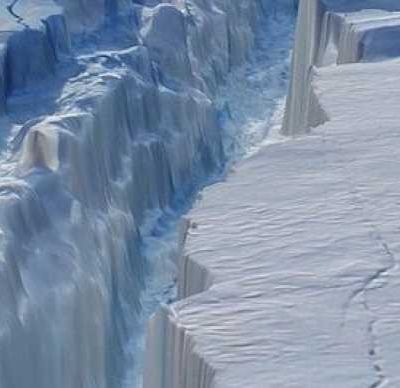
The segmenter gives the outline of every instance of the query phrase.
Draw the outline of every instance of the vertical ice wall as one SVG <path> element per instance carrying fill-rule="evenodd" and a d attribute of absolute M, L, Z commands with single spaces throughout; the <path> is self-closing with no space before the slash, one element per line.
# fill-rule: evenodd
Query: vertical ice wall
<path fill-rule="evenodd" d="M 144 388 L 209 388 L 219 386 L 238 386 L 242 383 L 232 381 L 224 383 L 221 379 L 222 372 L 214 368 L 216 365 L 201 356 L 201 340 L 196 343 L 192 336 L 192 330 L 199 326 L 193 321 L 190 325 L 180 326 L 179 306 L 176 310 L 175 306 L 186 303 L 186 300 L 162 307 L 149 323 L 147 336 L 144 384 Z M 213 283 L 213 279 L 208 268 L 184 256 L 178 258 L 178 300 L 184 299 L 207 290 Z M 297 1 L 268 1 L 259 2 L 261 10 L 268 16 L 264 20 L 270 22 L 277 13 L 293 15 L 297 7 Z M 224 319 L 218 308 L 219 300 L 212 300 L 209 305 L 216 303 L 215 315 Z M 259 79 L 259 73 L 254 69 L 245 69 L 249 71 L 251 79 Z M 217 327 L 212 326 L 209 330 L 213 331 L 216 339 L 221 337 Z M 279 79 L 276 69 L 271 69 L 271 77 L 275 76 Z M 261 82 L 254 82 L 255 90 L 259 91 Z M 266 57 L 275 54 L 271 52 L 265 52 Z M 242 103 L 251 105 L 252 99 Z M 263 25 L 266 31 L 270 31 L 269 27 Z M 264 37 L 267 41 L 269 36 L 265 33 Z M 271 24 L 276 28 L 281 28 L 277 25 Z M 271 97 L 271 105 L 275 102 Z M 196 234 L 195 226 L 192 233 Z M 226 314 L 226 320 L 231 318 Z M 276 20 L 290 20 L 284 18 Z M 242 85 L 237 85 L 239 90 Z"/>
<path fill-rule="evenodd" d="M 14 5 L 13 14 L 1 9 L 0 62 L 0 115 L 4 133 L 0 185 L 0 305 L 0 388 L 87 388 L 118 387 L 124 365 L 124 346 L 135 327 L 140 308 L 140 295 L 146 275 L 146 261 L 141 251 L 142 227 L 148 220 L 149 212 L 179 207 L 180 201 L 191 193 L 201 181 L 224 164 L 218 116 L 213 103 L 214 92 L 231 68 L 243 61 L 252 45 L 259 3 L 251 0 L 236 2 L 225 0 L 182 0 L 169 2 L 109 0 L 76 1 L 22 0 Z"/>
<path fill-rule="evenodd" d="M 319 40 L 322 16 L 325 12 L 325 6 L 320 0 L 310 0 L 308 1 L 300 1 L 298 20 L 296 34 L 296 40 L 292 62 L 292 79 L 288 96 L 287 101 L 285 117 L 283 125 L 283 132 L 286 134 L 300 133 L 308 127 L 308 114 L 311 101 L 311 87 L 312 67 L 314 63 Z"/>

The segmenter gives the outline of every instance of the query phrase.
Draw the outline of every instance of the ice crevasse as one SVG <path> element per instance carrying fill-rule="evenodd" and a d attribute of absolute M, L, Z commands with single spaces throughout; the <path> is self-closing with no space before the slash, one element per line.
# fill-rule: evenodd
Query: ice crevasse
<path fill-rule="evenodd" d="M 153 210 L 162 213 L 178 207 L 206 177 L 222 168 L 225 162 L 218 116 L 213 100 L 217 88 L 231 69 L 245 60 L 252 45 L 259 15 L 275 5 L 271 0 L 187 0 L 165 1 L 91 0 L 20 0 L 1 3 L 0 8 L 0 125 L 2 129 L 0 179 L 0 388 L 87 388 L 118 387 L 124 367 L 124 346 L 140 314 L 140 296 L 148 269 L 141 247 L 143 228 Z"/>
<path fill-rule="evenodd" d="M 282 128 L 288 140 L 273 144 L 239 165 L 226 181 L 206 189 L 201 199 L 189 213 L 194 225 L 189 231 L 184 252 L 179 260 L 179 301 L 163 307 L 151 321 L 149 327 L 145 388 L 251 388 L 397 387 L 400 383 L 397 365 L 399 354 L 399 273 L 398 214 L 399 192 L 398 113 L 400 4 L 393 0 L 300 0 L 291 81 Z"/>

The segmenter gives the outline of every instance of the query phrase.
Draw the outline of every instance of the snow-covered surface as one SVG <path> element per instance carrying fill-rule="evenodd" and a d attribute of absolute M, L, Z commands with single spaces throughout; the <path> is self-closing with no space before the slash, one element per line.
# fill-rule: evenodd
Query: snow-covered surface
<path fill-rule="evenodd" d="M 398 363 L 400 355 L 400 304 L 398 297 L 400 291 L 399 188 L 400 140 L 398 126 L 400 119 L 398 91 L 400 86 L 400 60 L 393 59 L 392 42 L 388 53 L 378 44 L 380 63 L 372 46 L 368 57 L 357 57 L 354 52 L 367 32 L 397 27 L 398 2 L 342 2 L 302 1 L 294 60 L 294 71 L 286 118 L 292 127 L 283 129 L 295 134 L 308 131 L 309 135 L 267 145 L 256 154 L 236 165 L 224 181 L 207 188 L 189 215 L 191 222 L 185 250 L 179 261 L 178 294 L 181 300 L 163 308 L 153 319 L 149 328 L 145 388 L 259 388 L 278 387 L 282 388 L 361 387 L 378 388 L 400 386 Z M 333 53 L 354 59 L 345 64 L 337 60 L 309 71 L 319 57 Z"/>

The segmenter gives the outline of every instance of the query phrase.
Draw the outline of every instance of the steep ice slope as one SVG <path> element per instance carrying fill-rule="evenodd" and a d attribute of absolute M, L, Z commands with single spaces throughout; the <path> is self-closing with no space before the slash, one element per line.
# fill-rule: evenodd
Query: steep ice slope
<path fill-rule="evenodd" d="M 399 244 L 396 238 L 399 226 L 399 118 L 397 91 L 400 87 L 399 60 L 326 66 L 313 70 L 313 76 L 305 79 L 304 64 L 296 65 L 304 35 L 298 35 L 295 57 L 295 74 L 308 89 L 314 106 L 302 128 L 294 127 L 293 133 L 309 130 L 309 124 L 321 124 L 309 136 L 292 139 L 263 148 L 259 153 L 237 166 L 227 180 L 204 190 L 202 198 L 190 214 L 192 224 L 187 237 L 186 254 L 181 257 L 179 267 L 179 295 L 182 300 L 163 308 L 151 322 L 148 340 L 148 370 L 145 388 L 240 387 L 268 388 L 373 387 L 398 387 L 400 378 L 396 364 L 400 356 L 398 318 L 400 313 L 399 294 Z M 344 17 L 345 3 L 335 2 L 339 13 L 328 17 L 335 22 L 343 17 L 351 31 L 374 32 L 384 26 L 396 26 L 396 14 L 361 10 L 358 3 Z M 385 39 L 389 52 L 375 51 L 373 44 L 366 46 L 371 54 L 365 61 L 378 60 L 376 54 L 393 57 L 392 44 Z M 349 47 L 349 58 L 357 46 L 349 35 L 341 42 Z M 313 2 L 303 1 L 302 18 L 306 7 Z M 319 33 L 315 32 L 318 41 L 326 41 Z M 390 2 L 380 2 L 388 8 L 391 13 Z M 300 18 L 299 25 L 308 25 Z"/>
<path fill-rule="evenodd" d="M 254 33 L 262 6 L 268 8 L 269 1 L 182 0 L 159 4 L 155 1 L 96 0 L 80 1 L 21 0 L 3 2 L 0 12 L 0 115 L 2 134 L 0 180 L 0 220 L 1 242 L 0 278 L 0 386 L 6 388 L 38 387 L 42 388 L 117 387 L 122 382 L 126 362 L 133 362 L 125 353 L 132 334 L 139 331 L 142 291 L 151 267 L 146 258 L 146 247 L 158 232 L 157 223 L 182 205 L 208 176 L 220 170 L 225 164 L 218 113 L 214 101 L 216 89 L 233 67 L 242 63 L 253 45 Z"/>

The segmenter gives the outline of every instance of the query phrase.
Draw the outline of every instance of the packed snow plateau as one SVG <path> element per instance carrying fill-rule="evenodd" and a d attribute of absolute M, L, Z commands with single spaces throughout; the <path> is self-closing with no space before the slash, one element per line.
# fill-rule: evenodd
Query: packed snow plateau
<path fill-rule="evenodd" d="M 178 261 L 178 301 L 163 307 L 150 322 L 147 343 L 147 363 L 144 388 L 225 388 L 248 387 L 313 388 L 400 387 L 398 360 L 400 356 L 400 303 L 398 297 L 400 291 L 399 190 L 400 152 L 398 94 L 400 83 L 399 5 L 397 1 L 358 1 L 302 0 L 300 5 L 293 60 L 293 71 L 282 131 L 295 136 L 282 141 L 263 142 L 265 146 L 245 160 L 236 164 L 225 180 L 206 188 L 189 214 L 190 222 L 184 250 Z"/>

